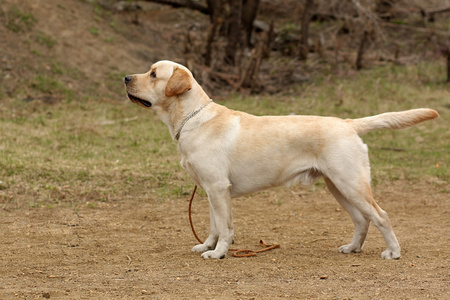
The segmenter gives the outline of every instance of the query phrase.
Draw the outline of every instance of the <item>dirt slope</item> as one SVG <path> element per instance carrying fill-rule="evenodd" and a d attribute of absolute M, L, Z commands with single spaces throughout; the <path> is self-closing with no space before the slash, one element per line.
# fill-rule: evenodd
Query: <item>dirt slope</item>
<path fill-rule="evenodd" d="M 150 4 L 144 5 L 145 9 L 138 14 L 139 26 L 132 23 L 136 20 L 135 13 L 112 12 L 89 1 L 67 0 L 56 0 L 42 1 L 22 0 L 19 6 L 15 0 L 2 0 L 0 11 L 0 47 L 2 92 L 10 96 L 32 97 L 39 94 L 66 94 L 68 90 L 74 98 L 80 95 L 118 97 L 123 86 L 117 84 L 123 75 L 132 72 L 145 72 L 153 62 L 162 59 L 180 59 L 182 45 L 179 45 L 183 34 L 184 23 L 193 21 L 193 17 L 180 10 Z M 42 83 L 42 78 L 57 83 L 57 88 L 51 88 Z M 193 16 L 202 17 L 193 12 Z"/>

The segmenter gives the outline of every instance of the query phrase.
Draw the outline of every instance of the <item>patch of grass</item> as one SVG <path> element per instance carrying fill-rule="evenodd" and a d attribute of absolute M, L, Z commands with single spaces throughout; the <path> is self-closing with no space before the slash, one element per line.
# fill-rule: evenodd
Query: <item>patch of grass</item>
<path fill-rule="evenodd" d="M 116 37 L 112 36 L 111 37 L 105 38 L 104 41 L 108 43 L 115 43 L 116 41 Z"/>
<path fill-rule="evenodd" d="M 94 26 L 92 27 L 91 28 L 90 26 L 89 31 L 92 35 L 97 36 L 99 35 L 99 28 Z"/>
<path fill-rule="evenodd" d="M 32 87 L 37 90 L 45 93 L 49 93 L 53 91 L 62 89 L 63 85 L 58 81 L 50 77 L 42 75 L 36 75 L 34 79 L 31 84 Z"/>
<path fill-rule="evenodd" d="M 13 7 L 7 14 L 7 21 L 8 19 L 6 26 L 9 30 L 14 32 L 16 33 L 25 32 L 31 30 L 37 21 L 35 17 L 30 13 L 25 12 L 21 11 L 18 7 Z"/>
<path fill-rule="evenodd" d="M 103 7 L 98 4 L 94 2 L 93 3 L 94 9 L 94 13 L 99 16 L 103 16 L 104 12 L 104 11 Z"/>
<path fill-rule="evenodd" d="M 42 57 L 43 56 L 42 53 L 35 49 L 32 49 L 31 52 L 32 54 L 38 56 L 38 57 Z"/>
<path fill-rule="evenodd" d="M 119 22 L 115 19 L 113 19 L 109 24 L 112 29 L 117 33 L 121 32 L 120 31 L 119 29 L 120 27 Z"/>
<path fill-rule="evenodd" d="M 36 41 L 40 44 L 45 46 L 49 48 L 51 48 L 57 44 L 57 40 L 52 37 L 48 35 L 43 32 L 39 31 L 36 37 Z"/>
<path fill-rule="evenodd" d="M 44 75 L 38 75 L 33 78 L 30 84 L 32 88 L 40 92 L 48 94 L 57 94 L 64 95 L 68 101 L 73 98 L 73 91 L 69 88 L 59 81 L 50 76 Z"/>
<path fill-rule="evenodd" d="M 70 68 L 64 65 L 57 61 L 51 61 L 50 63 L 51 67 L 51 71 L 55 74 L 60 75 L 64 75 L 69 77 L 72 79 L 77 80 L 82 78 L 82 73 L 79 69 L 75 68 Z"/>

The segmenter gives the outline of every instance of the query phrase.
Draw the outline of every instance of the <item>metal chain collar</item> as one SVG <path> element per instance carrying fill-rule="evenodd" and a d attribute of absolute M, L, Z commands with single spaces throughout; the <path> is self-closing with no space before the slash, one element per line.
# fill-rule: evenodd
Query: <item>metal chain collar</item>
<path fill-rule="evenodd" d="M 192 113 L 185 119 L 177 133 L 175 137 L 176 140 L 178 141 L 180 137 L 181 131 L 187 122 L 196 115 L 203 109 L 213 101 L 211 98 L 209 102 L 205 105 L 200 108 Z"/>

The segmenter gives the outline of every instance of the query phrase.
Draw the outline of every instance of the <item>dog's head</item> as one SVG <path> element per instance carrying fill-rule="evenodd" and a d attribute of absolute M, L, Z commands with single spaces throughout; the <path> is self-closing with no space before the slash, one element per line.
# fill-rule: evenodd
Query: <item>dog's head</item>
<path fill-rule="evenodd" d="M 169 100 L 182 95 L 191 90 L 193 83 L 193 78 L 192 74 L 188 69 L 181 65 L 170 61 L 159 61 L 151 66 L 150 70 L 146 73 L 142 74 L 129 75 L 124 78 L 124 80 L 128 97 L 131 101 L 145 108 L 154 108 L 160 106 L 165 106 Z"/>

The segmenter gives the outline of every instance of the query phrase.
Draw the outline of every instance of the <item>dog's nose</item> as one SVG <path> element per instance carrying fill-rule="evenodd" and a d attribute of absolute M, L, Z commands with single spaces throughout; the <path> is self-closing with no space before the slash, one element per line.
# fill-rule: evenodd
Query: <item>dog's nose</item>
<path fill-rule="evenodd" d="M 128 75 L 126 76 L 125 76 L 124 80 L 125 84 L 128 84 L 131 80 L 132 82 L 132 76 Z"/>

